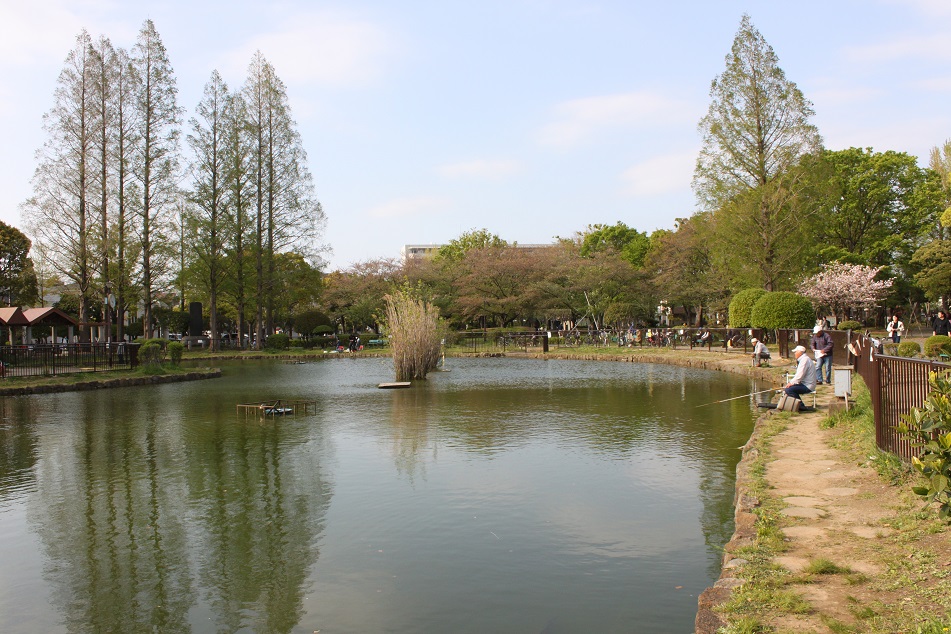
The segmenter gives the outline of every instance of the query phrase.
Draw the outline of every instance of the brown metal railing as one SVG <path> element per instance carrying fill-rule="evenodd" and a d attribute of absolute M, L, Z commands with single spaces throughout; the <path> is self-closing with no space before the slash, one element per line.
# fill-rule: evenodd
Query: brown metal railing
<path fill-rule="evenodd" d="M 791 350 L 798 345 L 803 345 L 807 350 L 811 350 L 810 342 L 814 332 L 810 329 L 779 329 L 777 333 L 780 357 L 787 358 L 792 356 Z M 832 361 L 833 365 L 846 365 L 850 364 L 848 345 L 856 335 L 850 331 L 828 330 L 827 333 L 831 335 L 833 343 L 833 352 Z"/>
<path fill-rule="evenodd" d="M 896 357 L 878 354 L 872 341 L 866 337 L 855 337 L 852 343 L 853 358 L 856 372 L 865 382 L 870 392 L 876 431 L 876 444 L 882 450 L 892 452 L 908 462 L 916 452 L 909 439 L 898 434 L 897 426 L 912 409 L 922 407 L 930 392 L 929 376 L 932 372 L 951 370 L 951 365 L 927 360 Z"/>

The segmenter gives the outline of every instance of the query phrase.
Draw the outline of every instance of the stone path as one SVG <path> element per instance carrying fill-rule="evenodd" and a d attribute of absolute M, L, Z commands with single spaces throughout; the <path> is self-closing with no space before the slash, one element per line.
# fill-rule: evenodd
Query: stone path
<path fill-rule="evenodd" d="M 792 415 L 788 428 L 772 439 L 772 460 L 766 465 L 765 478 L 771 489 L 769 496 L 783 500 L 783 531 L 788 546 L 787 551 L 772 561 L 794 573 L 801 572 L 816 559 L 824 559 L 858 574 L 874 577 L 882 572 L 870 556 L 892 531 L 881 524 L 900 504 L 895 490 L 885 485 L 871 467 L 854 465 L 844 453 L 830 446 L 831 431 L 822 429 L 819 424 L 828 414 L 828 406 L 836 400 L 830 388 L 819 387 L 817 412 Z M 855 618 L 848 608 L 852 605 L 871 603 L 882 597 L 871 593 L 866 584 L 849 584 L 848 575 L 823 575 L 820 583 L 793 583 L 789 587 L 799 593 L 815 608 L 813 614 L 784 616 L 769 625 L 779 631 L 800 632 L 829 632 L 817 614 L 822 614 L 847 624 L 855 624 Z M 727 600 L 729 587 L 735 587 L 742 577 L 742 561 L 732 559 L 729 551 L 751 539 L 752 520 L 749 507 L 744 508 L 741 479 L 738 483 L 737 534 L 727 549 L 724 577 L 718 583 L 722 590 L 711 589 L 707 604 Z M 711 631 L 702 627 L 698 616 L 698 632 Z M 705 602 L 701 598 L 701 612 Z"/>

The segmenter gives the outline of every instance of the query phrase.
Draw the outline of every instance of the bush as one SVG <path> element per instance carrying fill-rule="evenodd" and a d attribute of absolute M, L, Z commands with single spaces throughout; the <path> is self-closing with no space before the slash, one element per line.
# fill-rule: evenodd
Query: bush
<path fill-rule="evenodd" d="M 760 298 L 768 292 L 761 288 L 751 288 L 739 292 L 734 296 L 729 305 L 729 325 L 734 328 L 743 328 L 751 326 L 751 315 L 753 307 Z"/>
<path fill-rule="evenodd" d="M 162 362 L 164 355 L 162 348 L 158 343 L 153 340 L 151 340 L 144 343 L 139 349 L 138 356 L 140 363 L 151 366 L 159 365 Z"/>
<path fill-rule="evenodd" d="M 312 330 L 313 334 L 320 335 L 332 335 L 335 331 L 333 327 L 328 325 L 319 325 Z"/>
<path fill-rule="evenodd" d="M 910 341 L 906 341 L 897 345 L 897 356 L 911 358 L 916 357 L 920 354 L 922 349 L 919 343 Z"/>
<path fill-rule="evenodd" d="M 811 328 L 815 322 L 815 312 L 811 302 L 806 298 L 793 292 L 767 292 L 762 295 L 753 306 L 750 325 L 755 328 L 775 329 L 784 328 Z"/>
<path fill-rule="evenodd" d="M 859 330 L 863 328 L 863 324 L 861 322 L 852 320 L 845 320 L 837 323 L 837 329 L 841 331 L 852 330 Z"/>
<path fill-rule="evenodd" d="M 290 339 L 285 333 L 277 333 L 267 337 L 265 344 L 265 348 L 269 350 L 285 350 L 289 348 Z"/>
<path fill-rule="evenodd" d="M 185 348 L 183 343 L 178 341 L 172 341 L 167 344 L 167 349 L 171 362 L 176 366 L 180 364 Z"/>
<path fill-rule="evenodd" d="M 924 347 L 925 355 L 930 358 L 934 358 L 938 357 L 942 354 L 951 355 L 951 337 L 944 335 L 930 336 L 925 342 Z"/>
<path fill-rule="evenodd" d="M 922 453 L 912 458 L 912 465 L 924 478 L 924 485 L 912 487 L 914 493 L 923 498 L 929 506 L 934 503 L 938 503 L 939 517 L 947 521 L 951 519 L 951 439 L 951 410 L 948 405 L 951 394 L 951 382 L 947 375 L 932 373 L 930 379 L 931 391 L 922 409 L 914 408 L 898 426 L 899 433 L 909 438 L 914 446 Z"/>

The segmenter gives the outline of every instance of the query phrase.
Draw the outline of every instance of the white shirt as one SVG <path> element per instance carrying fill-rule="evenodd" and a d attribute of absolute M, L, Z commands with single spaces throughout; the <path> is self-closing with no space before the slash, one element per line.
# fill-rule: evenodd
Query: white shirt
<path fill-rule="evenodd" d="M 806 353 L 802 353 L 797 362 L 797 370 L 790 382 L 792 384 L 800 384 L 804 385 L 814 392 L 816 388 L 816 378 L 815 363 Z"/>

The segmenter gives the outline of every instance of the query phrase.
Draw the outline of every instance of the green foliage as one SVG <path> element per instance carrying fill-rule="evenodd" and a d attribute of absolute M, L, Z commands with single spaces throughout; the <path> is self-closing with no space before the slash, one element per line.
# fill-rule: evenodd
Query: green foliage
<path fill-rule="evenodd" d="M 930 379 L 931 391 L 922 409 L 914 408 L 898 426 L 898 432 L 910 438 L 914 446 L 921 450 L 920 455 L 912 457 L 912 465 L 926 480 L 926 484 L 912 487 L 913 492 L 924 499 L 929 506 L 933 503 L 938 503 L 940 518 L 951 522 L 951 378 L 948 374 L 932 373 Z"/>
<path fill-rule="evenodd" d="M 760 288 L 750 288 L 739 292 L 734 296 L 729 305 L 729 323 L 731 327 L 740 328 L 751 326 L 751 316 L 753 307 L 760 298 L 768 292 L 764 289 Z"/>
<path fill-rule="evenodd" d="M 757 328 L 775 329 L 780 328 L 808 328 L 815 322 L 815 313 L 811 302 L 806 298 L 794 292 L 767 292 L 754 304 L 751 314 L 751 326 Z"/>
<path fill-rule="evenodd" d="M 944 335 L 935 335 L 926 339 L 924 346 L 924 351 L 926 357 L 933 358 L 937 358 L 942 354 L 951 355 L 951 337 Z"/>
<path fill-rule="evenodd" d="M 290 338 L 285 333 L 277 333 L 267 337 L 265 344 L 265 348 L 269 350 L 285 350 L 289 348 Z"/>
<path fill-rule="evenodd" d="M 474 229 L 465 232 L 439 249 L 436 255 L 437 258 L 452 261 L 459 261 L 471 250 L 489 247 L 502 247 L 509 244 L 496 235 L 491 233 L 486 229 Z"/>
<path fill-rule="evenodd" d="M 140 364 L 148 366 L 155 366 L 161 364 L 164 356 L 162 347 L 154 340 L 149 340 L 140 347 L 138 354 Z"/>
<path fill-rule="evenodd" d="M 863 328 L 863 324 L 861 322 L 853 320 L 842 320 L 837 325 L 837 329 L 842 331 L 851 330 L 858 330 Z"/>
<path fill-rule="evenodd" d="M 333 331 L 330 318 L 325 314 L 316 310 L 309 310 L 298 313 L 293 320 L 295 331 L 302 335 L 319 334 Z M 319 333 L 317 329 L 321 329 Z"/>
<path fill-rule="evenodd" d="M 317 325 L 312 331 L 313 334 L 318 335 L 331 335 L 335 332 L 333 327 L 329 325 Z"/>
<path fill-rule="evenodd" d="M 841 566 L 826 558 L 820 557 L 811 561 L 802 571 L 808 574 L 824 575 L 850 573 L 852 570 L 847 567 Z"/>
<path fill-rule="evenodd" d="M 582 257 L 589 257 L 595 253 L 612 250 L 616 252 L 633 266 L 642 267 L 650 245 L 650 240 L 646 233 L 640 232 L 619 221 L 615 225 L 611 226 L 601 224 L 589 225 L 587 230 L 583 232 L 580 253 Z"/>
<path fill-rule="evenodd" d="M 185 348 L 183 343 L 179 341 L 170 341 L 167 346 L 167 350 L 171 361 L 173 365 L 180 365 Z"/>
<path fill-rule="evenodd" d="M 933 300 L 937 300 L 945 296 L 951 286 L 951 240 L 935 240 L 916 251 L 910 262 L 919 270 L 915 275 L 915 279 L 918 284 L 925 292 L 926 296 Z"/>
<path fill-rule="evenodd" d="M 898 344 L 897 349 L 897 355 L 901 357 L 913 358 L 918 356 L 922 350 L 920 343 L 909 341 Z"/>

